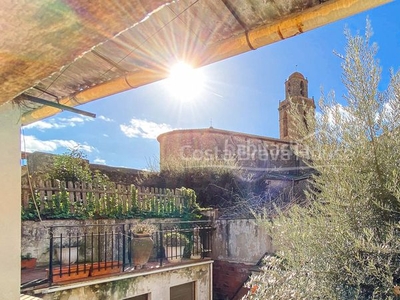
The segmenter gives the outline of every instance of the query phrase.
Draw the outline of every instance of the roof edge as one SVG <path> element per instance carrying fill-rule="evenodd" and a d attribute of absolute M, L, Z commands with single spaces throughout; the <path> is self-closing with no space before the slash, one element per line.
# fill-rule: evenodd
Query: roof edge
<path fill-rule="evenodd" d="M 262 140 L 280 143 L 287 144 L 292 144 L 292 142 L 276 138 L 268 137 L 240 132 L 231 131 L 209 127 L 211 128 L 189 129 L 180 129 L 174 130 L 160 134 L 157 138 L 157 140 L 160 144 L 160 138 L 161 138 L 165 136 L 174 134 L 191 133 L 189 132 L 198 133 L 204 132 L 211 133 L 216 133 L 228 135 L 232 135 L 254 138 Z"/>
<path fill-rule="evenodd" d="M 297 14 L 288 17 L 275 23 L 251 29 L 231 38 L 210 46 L 204 52 L 197 60 L 198 62 L 197 67 L 203 66 L 282 40 L 286 39 L 358 13 L 394 1 L 392 0 L 376 0 L 372 1 L 358 0 L 331 0 Z M 60 99 L 59 103 L 73 107 L 82 104 L 160 80 L 167 76 L 161 72 L 145 70 L 139 71 L 103 84 L 100 84 L 86 90 L 77 93 L 72 97 L 68 97 Z M 22 117 L 21 124 L 26 125 L 60 112 L 60 109 L 49 107 L 42 107 L 25 113 Z"/>

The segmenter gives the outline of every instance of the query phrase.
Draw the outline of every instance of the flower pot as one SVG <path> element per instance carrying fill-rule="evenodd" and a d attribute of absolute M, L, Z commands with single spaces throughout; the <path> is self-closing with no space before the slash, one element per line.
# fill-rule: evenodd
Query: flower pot
<path fill-rule="evenodd" d="M 56 248 L 56 252 L 59 263 L 60 262 L 64 265 L 73 264 L 77 261 L 78 253 L 78 247 L 72 247 L 68 248 Z"/>
<path fill-rule="evenodd" d="M 27 259 L 21 259 L 21 269 L 34 269 L 36 266 L 36 260 L 38 259 L 34 258 L 31 258 Z"/>
<path fill-rule="evenodd" d="M 106 262 L 96 262 L 91 265 L 90 277 L 91 276 L 96 276 L 107 275 L 121 272 L 122 268 L 122 262 L 120 261 L 108 261 Z"/>
<path fill-rule="evenodd" d="M 154 243 L 150 235 L 134 235 L 134 236 L 131 241 L 131 254 L 132 262 L 133 266 L 140 268 L 142 268 L 148 261 L 152 252 L 153 247 Z"/>
<path fill-rule="evenodd" d="M 166 258 L 167 258 L 169 262 L 173 263 L 180 262 L 183 256 L 184 252 L 185 246 L 167 246 L 165 247 L 166 253 Z"/>
<path fill-rule="evenodd" d="M 76 280 L 88 277 L 90 272 L 90 265 L 88 264 L 81 264 L 79 265 L 75 265 L 60 267 L 53 268 L 52 281 L 54 283 L 64 282 L 67 281 Z M 49 272 L 48 268 L 46 271 Z"/>

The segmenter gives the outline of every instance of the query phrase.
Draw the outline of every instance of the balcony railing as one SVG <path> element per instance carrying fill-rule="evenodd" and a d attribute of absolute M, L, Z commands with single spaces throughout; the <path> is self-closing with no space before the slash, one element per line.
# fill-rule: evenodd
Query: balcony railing
<path fill-rule="evenodd" d="M 133 224 L 96 225 L 74 226 L 56 226 L 50 227 L 49 236 L 50 240 L 48 278 L 50 284 L 73 280 L 79 280 L 83 278 L 104 275 L 114 273 L 133 271 L 142 268 L 149 269 L 181 261 L 185 262 L 191 259 L 203 259 L 210 256 L 212 245 L 211 233 L 213 229 L 209 221 L 187 222 L 183 221 L 171 223 L 153 223 L 159 229 L 150 236 L 153 242 L 148 263 L 135 265 L 136 261 L 132 259 L 135 255 L 136 248 L 132 247 L 135 238 L 130 230 Z"/>

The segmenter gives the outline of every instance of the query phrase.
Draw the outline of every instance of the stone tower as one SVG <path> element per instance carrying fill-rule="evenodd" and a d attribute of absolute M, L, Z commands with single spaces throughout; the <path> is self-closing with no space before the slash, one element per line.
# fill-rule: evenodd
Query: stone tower
<path fill-rule="evenodd" d="M 308 81 L 300 72 L 294 72 L 285 83 L 285 100 L 281 101 L 278 108 L 279 112 L 280 139 L 287 140 L 295 140 L 300 138 L 297 128 L 298 128 L 298 122 L 304 122 L 307 127 L 306 118 L 309 114 L 315 115 L 315 105 L 314 100 L 308 97 Z M 298 104 L 298 108 L 300 116 L 304 116 L 301 120 L 297 120 L 291 117 L 291 105 Z"/>

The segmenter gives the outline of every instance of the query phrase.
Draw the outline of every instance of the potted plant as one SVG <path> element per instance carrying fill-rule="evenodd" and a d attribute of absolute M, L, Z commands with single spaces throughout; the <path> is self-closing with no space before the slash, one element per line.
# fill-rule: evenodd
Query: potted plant
<path fill-rule="evenodd" d="M 166 258 L 167 258 L 169 262 L 180 262 L 184 253 L 185 246 L 188 244 L 188 240 L 186 236 L 176 231 L 172 231 L 164 234 L 164 243 L 166 254 Z"/>
<path fill-rule="evenodd" d="M 32 257 L 31 253 L 27 253 L 26 255 L 21 255 L 21 269 L 34 269 L 36 266 L 36 261 L 37 259 Z"/>
<path fill-rule="evenodd" d="M 78 257 L 78 252 L 82 242 L 77 236 L 60 239 L 61 243 L 54 243 L 53 247 L 55 254 L 55 256 L 60 263 L 58 267 L 53 266 L 52 271 L 52 277 L 51 279 L 52 283 L 64 282 L 67 281 L 80 279 L 88 277 L 90 273 L 90 265 L 84 263 L 76 264 Z M 49 268 L 45 270 L 49 273 Z"/>
<path fill-rule="evenodd" d="M 136 268 L 142 268 L 148 261 L 150 257 L 153 247 L 154 243 L 151 236 L 157 230 L 156 226 L 147 221 L 143 221 L 135 224 L 130 228 L 132 234 L 131 245 L 131 255 L 133 266 Z"/>
<path fill-rule="evenodd" d="M 80 244 L 79 240 L 72 239 L 74 240 L 67 240 L 63 242 L 61 246 L 58 244 L 54 244 L 55 252 L 58 260 L 61 264 L 66 265 L 72 264 L 76 263 L 76 262 L 78 258 L 78 253 Z"/>

